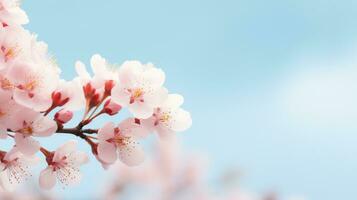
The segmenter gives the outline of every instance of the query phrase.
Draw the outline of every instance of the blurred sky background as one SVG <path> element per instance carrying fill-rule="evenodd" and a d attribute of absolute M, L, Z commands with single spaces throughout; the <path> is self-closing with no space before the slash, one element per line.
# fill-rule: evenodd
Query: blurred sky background
<path fill-rule="evenodd" d="M 353 0 L 248 0 L 184 0 L 176 1 L 154 0 L 139 1 L 107 0 L 57 0 L 35 1 L 24 0 L 22 4 L 31 21 L 26 27 L 39 35 L 39 39 L 48 43 L 50 52 L 54 54 L 63 72 L 63 77 L 68 80 L 75 76 L 74 63 L 78 59 L 87 62 L 93 53 L 99 53 L 111 62 L 121 64 L 124 60 L 136 59 L 146 62 L 152 62 L 166 72 L 166 85 L 172 92 L 184 94 L 185 100 L 184 108 L 192 112 L 193 125 L 190 130 L 179 135 L 187 152 L 204 152 L 210 157 L 209 179 L 214 182 L 219 173 L 232 167 L 239 167 L 245 174 L 241 185 L 254 191 L 261 192 L 273 190 L 285 195 L 300 194 L 312 200 L 356 199 L 357 159 L 357 1 Z M 104 172 L 92 157 L 91 164 L 83 166 L 84 176 L 81 186 L 57 190 L 67 197 L 84 197 L 96 192 Z M 71 137 L 57 136 L 58 140 L 47 140 L 44 145 L 53 149 Z M 81 141 L 81 148 L 89 152 L 88 147 Z M 99 126 L 105 121 L 101 120 L 95 125 Z"/>

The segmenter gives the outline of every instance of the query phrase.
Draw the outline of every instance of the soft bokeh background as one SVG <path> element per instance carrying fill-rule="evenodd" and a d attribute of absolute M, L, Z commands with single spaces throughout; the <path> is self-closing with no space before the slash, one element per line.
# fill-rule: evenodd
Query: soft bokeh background
<path fill-rule="evenodd" d="M 48 42 L 50 51 L 55 55 L 66 79 L 71 79 L 75 74 L 73 66 L 77 59 L 87 62 L 92 54 L 100 53 L 110 61 L 119 64 L 128 59 L 136 59 L 146 62 L 152 62 L 165 71 L 167 76 L 166 86 L 172 91 L 183 94 L 186 100 L 184 107 L 192 113 L 194 123 L 190 130 L 179 135 L 187 151 L 201 151 L 207 153 L 211 159 L 210 180 L 214 182 L 216 175 L 232 166 L 241 168 L 245 174 L 242 185 L 256 191 L 275 190 L 283 195 L 302 194 L 312 200 L 356 199 L 357 193 L 355 181 L 357 177 L 357 58 L 357 0 L 293 0 L 289 1 L 281 0 L 187 0 L 175 1 L 155 0 L 145 1 L 101 0 L 60 0 L 30 1 L 23 1 L 23 7 L 30 17 L 30 24 L 25 27 L 39 34 L 40 39 Z M 66 197 L 85 198 L 95 193 L 104 174 L 93 158 L 91 164 L 84 167 L 84 177 L 81 186 L 57 190 Z M 53 149 L 70 137 L 58 136 L 58 140 L 48 140 L 44 145 Z M 83 143 L 80 148 L 90 151 Z M 104 121 L 100 121 L 95 125 L 100 126 Z"/>

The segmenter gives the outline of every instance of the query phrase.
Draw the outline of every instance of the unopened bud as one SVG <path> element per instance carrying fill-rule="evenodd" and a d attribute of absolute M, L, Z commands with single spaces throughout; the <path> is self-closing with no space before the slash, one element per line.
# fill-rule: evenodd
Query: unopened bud
<path fill-rule="evenodd" d="M 114 115 L 118 113 L 121 109 L 122 108 L 121 106 L 110 99 L 106 101 L 104 105 L 104 109 L 103 107 L 104 112 L 110 115 Z"/>
<path fill-rule="evenodd" d="M 71 120 L 73 116 L 73 112 L 68 110 L 63 109 L 59 111 L 55 114 L 55 116 L 54 117 L 56 121 L 62 124 L 66 123 Z"/>

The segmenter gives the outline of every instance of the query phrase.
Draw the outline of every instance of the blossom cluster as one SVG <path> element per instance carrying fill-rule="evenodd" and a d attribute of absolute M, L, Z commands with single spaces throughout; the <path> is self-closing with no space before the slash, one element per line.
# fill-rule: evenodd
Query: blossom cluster
<path fill-rule="evenodd" d="M 14 140 L 13 148 L 7 151 L 0 150 L 0 184 L 3 189 L 10 190 L 19 183 L 31 175 L 29 166 L 36 164 L 42 160 L 49 166 L 40 172 L 39 183 L 43 189 L 51 189 L 58 182 L 67 185 L 78 183 L 80 179 L 80 166 L 88 161 L 88 156 L 83 152 L 77 151 L 76 146 L 77 140 L 72 140 L 67 142 L 54 151 L 44 148 L 36 138 L 41 137 L 49 137 L 55 134 L 71 134 L 84 141 L 91 147 L 92 153 L 105 169 L 114 163 L 119 159 L 128 166 L 139 165 L 144 159 L 144 152 L 137 141 L 155 132 L 162 138 L 171 137 L 176 132 L 183 131 L 190 127 L 192 122 L 190 114 L 181 108 L 183 97 L 177 94 L 170 94 L 164 86 L 165 78 L 164 72 L 150 63 L 144 64 L 138 61 L 127 61 L 119 66 L 108 63 L 106 59 L 97 54 L 91 57 L 90 62 L 92 73 L 88 72 L 85 65 L 78 60 L 75 64 L 75 69 L 78 75 L 73 80 L 67 81 L 60 78 L 61 71 L 48 51 L 46 43 L 37 40 L 36 36 L 22 27 L 28 22 L 27 14 L 19 8 L 18 0 L 0 0 L 0 120 L 0 138 Z M 98 129 L 90 129 L 86 127 L 99 116 L 103 115 L 116 116 L 123 108 L 127 108 L 133 116 L 118 123 L 108 122 Z M 69 122 L 80 110 L 84 110 L 83 115 L 77 126 L 69 128 L 64 127 Z M 43 159 L 36 157 L 39 153 L 43 154 Z"/>

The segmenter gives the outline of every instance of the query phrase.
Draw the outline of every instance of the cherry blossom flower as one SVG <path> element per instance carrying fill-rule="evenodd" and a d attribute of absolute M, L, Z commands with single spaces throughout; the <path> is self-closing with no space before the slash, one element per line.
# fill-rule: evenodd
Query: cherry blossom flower
<path fill-rule="evenodd" d="M 151 116 L 154 112 L 154 108 L 160 105 L 167 95 L 167 90 L 162 86 L 165 80 L 165 76 L 164 72 L 160 69 L 155 68 L 152 64 L 148 64 L 144 65 L 137 61 L 128 61 L 123 63 L 119 70 L 119 83 L 114 86 L 112 93 L 112 97 L 114 101 L 115 101 L 123 107 L 127 107 L 132 113 L 135 117 L 140 118 L 147 118 Z"/>
<path fill-rule="evenodd" d="M 11 130 L 15 132 L 15 141 L 19 151 L 26 155 L 32 155 L 36 153 L 40 148 L 39 142 L 33 139 L 32 136 L 42 137 L 46 137 L 51 135 L 57 130 L 57 126 L 56 122 L 52 120 L 47 117 L 42 115 L 39 113 L 27 108 L 23 108 L 18 110 L 13 116 L 12 120 L 8 123 Z"/>
<path fill-rule="evenodd" d="M 106 123 L 98 132 L 98 142 L 99 140 L 98 149 L 98 157 L 106 163 L 111 164 L 115 162 L 117 158 L 117 151 L 119 154 L 119 159 L 124 163 L 130 166 L 137 165 L 141 163 L 144 159 L 144 152 L 138 144 L 136 140 L 145 131 L 140 125 L 136 124 L 134 119 L 127 119 L 119 124 L 117 128 L 112 122 Z"/>
<path fill-rule="evenodd" d="M 19 6 L 19 0 L 0 0 L 0 21 L 4 27 L 11 25 L 20 25 L 27 24 L 29 20 L 26 14 Z"/>
<path fill-rule="evenodd" d="M 14 147 L 13 149 L 6 153 L 7 152 L 0 151 L 0 186 L 4 189 L 8 191 L 10 191 L 14 190 L 17 185 L 31 176 L 31 174 L 29 171 L 29 167 L 34 164 L 38 163 L 38 158 L 33 156 L 31 157 L 26 157 L 22 154 Z"/>
<path fill-rule="evenodd" d="M 27 31 L 22 28 L 18 27 L 8 27 L 4 28 L 0 27 L 0 69 L 3 69 L 10 66 L 17 61 L 21 60 L 25 60 L 29 59 L 30 54 L 31 38 L 31 34 Z"/>
<path fill-rule="evenodd" d="M 6 77 L 15 87 L 13 95 L 14 100 L 18 103 L 22 105 L 33 109 L 37 111 L 43 111 L 50 107 L 52 103 L 51 96 L 52 92 L 56 89 L 59 79 L 59 75 L 57 70 L 53 67 L 44 66 L 33 63 L 15 63 L 9 70 Z"/>
<path fill-rule="evenodd" d="M 56 179 L 61 183 L 67 186 L 77 184 L 80 182 L 81 176 L 79 168 L 82 165 L 88 162 L 88 158 L 86 154 L 82 152 L 76 151 L 76 147 L 77 141 L 71 140 L 66 143 L 57 149 L 54 153 L 50 153 L 47 156 L 48 167 L 41 172 L 39 182 L 41 187 L 45 189 L 50 189 L 54 187 L 56 183 Z"/>
<path fill-rule="evenodd" d="M 81 92 L 82 88 L 79 78 L 76 78 L 71 81 L 60 80 L 58 87 L 54 93 L 52 95 L 53 106 L 62 106 L 68 110 L 75 111 L 79 110 L 83 108 L 85 104 L 85 101 L 84 94 Z"/>
<path fill-rule="evenodd" d="M 172 133 L 184 131 L 190 127 L 192 123 L 192 120 L 189 112 L 186 111 L 179 107 L 183 104 L 184 100 L 182 96 L 177 94 L 170 94 L 164 102 L 160 107 L 155 108 L 154 114 L 150 118 L 145 120 L 141 120 L 144 126 L 146 126 L 149 130 L 154 131 L 158 133 L 160 137 L 164 138 L 171 137 Z"/>

